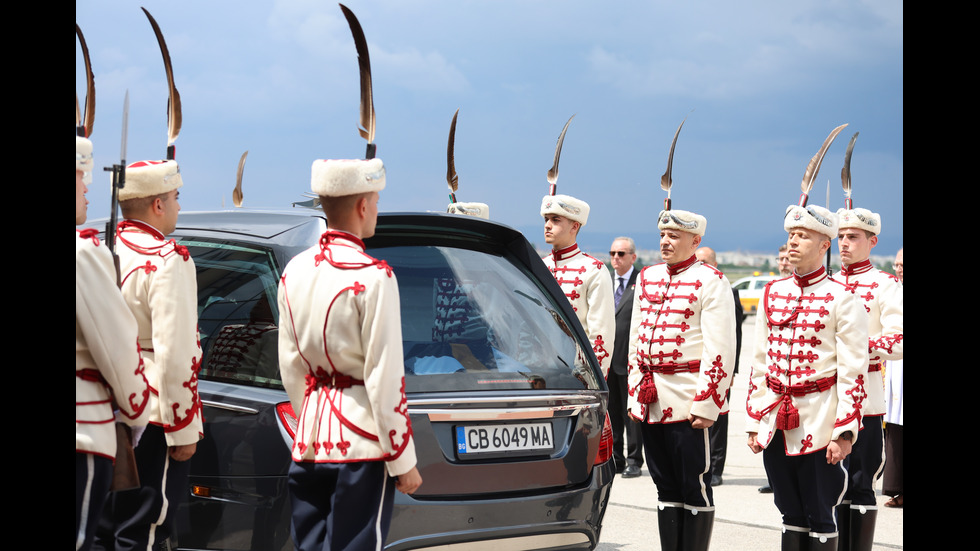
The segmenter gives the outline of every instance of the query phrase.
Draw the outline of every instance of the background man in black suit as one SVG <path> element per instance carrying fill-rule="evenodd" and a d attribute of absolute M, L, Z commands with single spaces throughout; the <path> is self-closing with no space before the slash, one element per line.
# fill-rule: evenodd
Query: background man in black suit
<path fill-rule="evenodd" d="M 624 478 L 640 477 L 643 461 L 642 437 L 639 424 L 629 419 L 626 413 L 627 391 L 627 366 L 630 346 L 629 335 L 633 301 L 633 289 L 639 270 L 633 268 L 637 258 L 634 240 L 628 237 L 617 237 L 613 242 L 610 249 L 614 292 L 616 329 L 611 365 L 607 379 L 609 390 L 609 413 L 613 436 L 613 457 L 617 473 L 621 473 Z M 626 434 L 626 454 L 624 457 L 624 446 L 623 437 L 624 429 Z"/>
<path fill-rule="evenodd" d="M 719 415 L 717 422 L 709 428 L 709 437 L 711 453 L 711 486 L 717 486 L 723 483 L 722 475 L 727 455 L 728 413 Z M 737 290 L 733 289 L 735 309 L 734 313 L 736 325 L 736 352 L 733 373 L 737 373 L 738 369 L 742 337 L 742 323 L 744 319 L 744 313 Z M 717 261 L 715 251 L 708 247 L 700 247 L 695 252 L 696 257 L 703 262 L 717 268 Z M 726 395 L 726 401 L 730 396 L 730 388 Z"/>

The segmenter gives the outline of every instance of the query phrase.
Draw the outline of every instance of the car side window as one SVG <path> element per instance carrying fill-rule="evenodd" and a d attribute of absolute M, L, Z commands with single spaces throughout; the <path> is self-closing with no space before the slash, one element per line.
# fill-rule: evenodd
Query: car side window
<path fill-rule="evenodd" d="M 739 291 L 748 289 L 749 283 L 751 282 L 747 281 L 743 281 L 743 282 L 738 283 L 732 287 L 736 290 L 740 290 Z"/>
<path fill-rule="evenodd" d="M 278 367 L 278 316 L 277 292 L 279 273 L 271 251 L 257 247 L 225 241 L 184 238 L 179 242 L 188 248 L 196 266 L 198 277 L 198 325 L 204 359 L 199 374 L 199 379 L 236 383 L 269 388 L 282 388 Z"/>

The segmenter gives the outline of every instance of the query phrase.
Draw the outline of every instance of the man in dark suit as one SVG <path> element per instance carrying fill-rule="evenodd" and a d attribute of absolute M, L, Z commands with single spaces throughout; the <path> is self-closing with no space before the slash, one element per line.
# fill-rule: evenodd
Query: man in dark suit
<path fill-rule="evenodd" d="M 715 424 L 709 428 L 709 435 L 711 454 L 711 486 L 717 486 L 723 483 L 722 474 L 725 464 L 727 453 L 728 414 L 719 415 Z M 733 289 L 735 309 L 734 313 L 736 329 L 736 350 L 733 374 L 738 372 L 739 359 L 742 337 L 742 323 L 744 319 L 744 312 L 740 302 L 738 291 Z M 717 268 L 717 258 L 714 250 L 708 247 L 701 247 L 696 250 L 695 254 L 698 260 Z M 726 395 L 726 402 L 730 396 L 730 388 Z"/>
<path fill-rule="evenodd" d="M 621 473 L 624 478 L 640 477 L 643 461 L 642 437 L 639 424 L 630 420 L 626 413 L 627 391 L 627 368 L 630 342 L 629 335 L 633 301 L 633 289 L 639 270 L 634 269 L 634 264 L 637 258 L 634 240 L 628 237 L 618 237 L 613 241 L 610 251 L 614 291 L 616 328 L 611 365 L 607 379 L 609 390 L 609 414 L 613 435 L 613 457 L 617 473 Z M 623 437 L 624 429 L 626 434 L 626 454 L 624 457 L 624 446 Z"/>

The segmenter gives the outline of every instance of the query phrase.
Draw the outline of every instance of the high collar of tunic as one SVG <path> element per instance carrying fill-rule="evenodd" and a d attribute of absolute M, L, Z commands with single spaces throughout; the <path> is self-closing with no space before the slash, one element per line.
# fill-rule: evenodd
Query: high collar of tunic
<path fill-rule="evenodd" d="M 794 272 L 793 276 L 795 283 L 802 289 L 814 285 L 827 277 L 826 267 L 820 266 L 819 268 L 805 275 L 801 275 Z"/>
<path fill-rule="evenodd" d="M 672 276 L 682 272 L 691 267 L 697 260 L 696 256 L 692 255 L 689 259 L 676 263 L 672 265 L 668 264 L 667 267 L 668 274 Z"/>
<path fill-rule="evenodd" d="M 568 259 L 573 256 L 579 252 L 577 242 L 570 246 L 562 249 L 553 249 L 552 256 L 555 262 Z"/>
<path fill-rule="evenodd" d="M 869 258 L 842 268 L 841 273 L 845 276 L 849 276 L 864 273 L 870 271 L 873 267 L 873 266 Z"/>
<path fill-rule="evenodd" d="M 348 232 L 328 229 L 320 238 L 321 249 L 331 245 L 341 245 L 355 248 L 362 252 L 365 248 L 364 242 L 358 237 Z"/>
<path fill-rule="evenodd" d="M 165 236 L 158 230 L 149 224 L 139 220 L 129 219 L 125 219 L 118 224 L 118 231 L 123 231 L 130 228 L 138 229 L 147 233 L 160 240 L 164 240 Z"/>

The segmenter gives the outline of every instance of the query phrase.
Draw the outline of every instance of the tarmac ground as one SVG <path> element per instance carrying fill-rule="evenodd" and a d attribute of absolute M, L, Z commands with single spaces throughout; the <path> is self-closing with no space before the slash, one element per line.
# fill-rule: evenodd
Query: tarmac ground
<path fill-rule="evenodd" d="M 745 430 L 745 404 L 749 366 L 747 343 L 752 343 L 756 316 L 747 316 L 743 329 L 743 345 L 739 370 L 731 389 L 728 451 L 722 485 L 714 487 L 715 518 L 710 547 L 714 551 L 779 550 L 782 529 L 781 517 L 773 502 L 773 494 L 762 494 L 757 490 L 767 482 L 761 454 L 756 455 L 748 448 Z M 614 481 L 597 551 L 647 551 L 660 549 L 657 521 L 657 491 L 645 465 L 639 478 L 625 479 L 618 475 Z M 883 507 L 888 497 L 881 494 L 880 478 L 876 485 L 878 497 L 878 512 L 873 551 L 904 549 L 903 527 L 904 509 Z"/>

